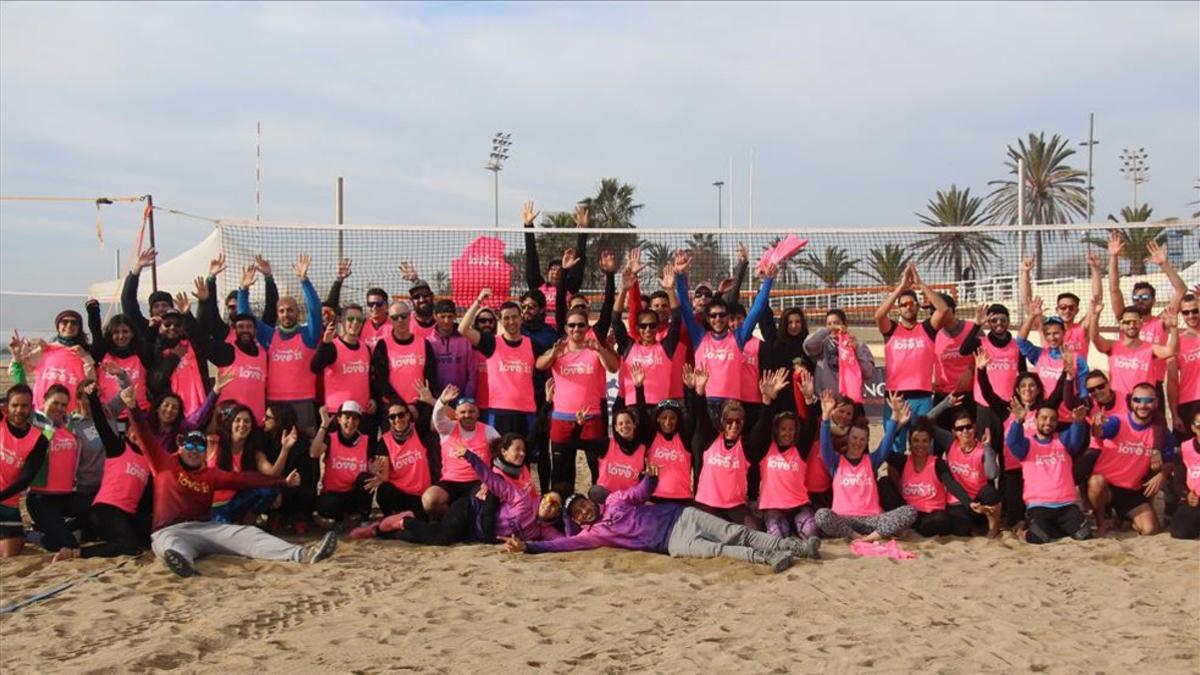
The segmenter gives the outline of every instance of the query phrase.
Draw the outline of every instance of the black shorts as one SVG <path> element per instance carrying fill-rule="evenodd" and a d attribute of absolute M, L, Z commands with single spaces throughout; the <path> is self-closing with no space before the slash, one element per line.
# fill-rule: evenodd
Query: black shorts
<path fill-rule="evenodd" d="M 1145 496 L 1141 490 L 1132 490 L 1111 485 L 1109 487 L 1111 498 L 1110 504 L 1116 513 L 1122 517 L 1128 517 L 1131 512 L 1144 504 L 1149 504 L 1149 500 Z"/>
<path fill-rule="evenodd" d="M 0 505 L 0 539 L 24 538 L 25 533 L 21 515 L 18 508 L 5 505 Z"/>

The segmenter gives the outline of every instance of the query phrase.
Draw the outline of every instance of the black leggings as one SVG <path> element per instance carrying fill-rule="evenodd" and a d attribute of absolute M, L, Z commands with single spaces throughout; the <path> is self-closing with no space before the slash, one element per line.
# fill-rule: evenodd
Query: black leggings
<path fill-rule="evenodd" d="M 1026 519 L 1025 506 L 1023 496 L 1023 475 L 1020 469 L 1003 471 L 1001 479 L 1002 497 L 1002 509 L 1006 526 L 1013 527 L 1019 522 Z"/>
<path fill-rule="evenodd" d="M 317 497 L 316 504 L 317 513 L 333 520 L 340 520 L 349 515 L 361 515 L 365 517 L 369 516 L 372 500 L 372 494 L 365 489 L 365 481 L 371 478 L 372 474 L 364 472 L 357 477 L 354 486 L 350 491 L 342 492 L 323 492 Z"/>
<path fill-rule="evenodd" d="M 944 509 L 931 512 L 918 512 L 916 520 L 913 526 L 914 530 L 923 537 L 931 537 L 942 536 L 950 534 L 952 529 L 952 520 L 947 510 Z"/>
<path fill-rule="evenodd" d="M 1184 500 L 1178 503 L 1171 521 L 1170 532 L 1171 537 L 1179 539 L 1200 539 L 1200 506 L 1190 506 Z"/>
<path fill-rule="evenodd" d="M 478 540 L 484 543 L 493 543 L 495 530 L 494 525 L 499 502 L 497 497 L 489 493 L 485 500 L 477 500 L 474 495 L 469 495 L 456 500 L 451 504 L 446 514 L 438 522 L 427 522 L 412 517 L 404 519 L 404 530 L 381 534 L 382 538 L 393 538 L 412 543 L 441 546 Z M 473 526 L 477 518 L 482 527 L 482 532 L 473 532 Z"/>
<path fill-rule="evenodd" d="M 1032 544 L 1043 544 L 1068 536 L 1077 540 L 1091 539 L 1091 528 L 1081 510 L 1076 505 L 1072 504 L 1067 506 L 1055 508 L 1039 507 L 1032 507 L 1026 510 L 1026 522 L 1028 529 L 1026 541 Z"/>
<path fill-rule="evenodd" d="M 149 537 L 151 522 L 151 513 L 149 509 L 142 510 L 139 506 L 139 510 L 132 515 L 110 504 L 97 504 L 92 507 L 91 518 L 97 533 L 104 543 L 82 548 L 80 554 L 82 558 L 101 557 L 113 557 L 125 555 L 136 555 L 149 546 Z"/>
<path fill-rule="evenodd" d="M 970 510 L 969 505 L 961 504 L 948 505 L 946 510 L 951 520 L 951 534 L 958 536 L 971 536 L 976 526 L 987 527 L 987 520 L 985 516 Z M 985 505 L 990 506 L 999 504 L 1001 500 L 999 492 L 988 482 L 979 491 L 973 500 Z"/>
<path fill-rule="evenodd" d="M 579 449 L 584 450 L 587 465 L 591 473 L 592 484 L 594 485 L 599 474 L 598 463 L 600 453 L 604 451 L 609 439 L 605 437 L 573 443 L 565 443 L 551 442 L 552 468 L 552 485 L 563 485 L 568 494 L 575 492 L 576 478 L 576 456 Z"/>
<path fill-rule="evenodd" d="M 422 503 L 421 495 L 413 495 L 402 491 L 390 483 L 383 483 L 379 487 L 375 495 L 376 502 L 385 516 L 406 511 L 411 511 L 419 518 L 424 518 L 425 514 Z"/>
<path fill-rule="evenodd" d="M 55 552 L 62 548 L 79 548 L 79 544 L 67 522 L 67 518 L 87 519 L 88 513 L 80 508 L 81 504 L 72 494 L 50 494 L 30 492 L 26 500 L 26 506 L 33 520 L 35 529 L 43 533 L 42 547 L 48 551 Z"/>

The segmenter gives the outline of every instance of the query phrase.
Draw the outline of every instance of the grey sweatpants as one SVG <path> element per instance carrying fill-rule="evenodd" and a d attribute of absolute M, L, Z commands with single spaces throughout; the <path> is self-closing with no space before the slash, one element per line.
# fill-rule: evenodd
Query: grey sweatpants
<path fill-rule="evenodd" d="M 839 515 L 827 508 L 818 509 L 815 515 L 816 524 L 826 536 L 850 539 L 855 532 L 864 535 L 877 531 L 884 537 L 891 537 L 912 527 L 917 517 L 917 511 L 910 505 L 906 505 L 874 516 L 851 516 Z"/>
<path fill-rule="evenodd" d="M 167 550 L 174 550 L 193 563 L 197 557 L 212 554 L 230 554 L 256 559 L 286 561 L 297 561 L 302 547 L 285 541 L 269 534 L 256 527 L 208 522 L 182 522 L 158 530 L 151 535 L 152 551 L 161 559 Z"/>
<path fill-rule="evenodd" d="M 668 536 L 667 553 L 673 557 L 707 558 L 725 556 L 748 562 L 757 562 L 752 555 L 756 551 L 776 551 L 788 548 L 784 539 L 735 524 L 693 507 L 685 507 Z"/>

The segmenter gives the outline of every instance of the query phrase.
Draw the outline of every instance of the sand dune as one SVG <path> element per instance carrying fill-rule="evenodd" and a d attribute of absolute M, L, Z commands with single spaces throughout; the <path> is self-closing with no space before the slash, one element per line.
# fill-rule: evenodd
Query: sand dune
<path fill-rule="evenodd" d="M 920 558 L 905 562 L 857 559 L 843 543 L 827 543 L 823 562 L 802 564 L 780 575 L 726 560 L 676 560 L 652 554 L 608 550 L 555 556 L 508 557 L 486 547 L 423 548 L 396 542 L 345 542 L 331 562 L 310 567 L 213 556 L 198 563 L 204 577 L 180 581 L 147 555 L 83 582 L 54 597 L 0 618 L 6 672 L 144 672 L 154 670 L 249 672 L 521 671 L 582 672 L 910 672 L 1196 672 L 1200 665 L 1200 545 L 1159 536 L 1140 540 L 1126 537 L 1032 548 L 1010 538 L 905 542 Z M 120 560 L 73 561 L 46 567 L 47 555 L 29 553 L 0 563 L 3 605 L 75 577 L 116 566 Z"/>

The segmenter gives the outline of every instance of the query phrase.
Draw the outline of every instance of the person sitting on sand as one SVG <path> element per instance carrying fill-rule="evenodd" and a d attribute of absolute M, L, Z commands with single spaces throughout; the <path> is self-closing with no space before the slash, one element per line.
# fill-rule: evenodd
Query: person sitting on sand
<path fill-rule="evenodd" d="M 1028 412 L 1021 401 L 1015 399 L 1010 406 L 1012 416 L 1006 436 L 1006 445 L 1021 464 L 1026 521 L 1026 528 L 1018 530 L 1018 538 L 1032 544 L 1044 544 L 1066 536 L 1079 540 L 1092 538 L 1092 530 L 1086 518 L 1075 502 L 1076 492 L 1072 469 L 1073 457 L 1079 454 L 1087 444 L 1088 430 L 1085 422 L 1086 408 L 1079 406 L 1073 411 L 1074 421 L 1061 435 L 1056 432 L 1058 421 L 1058 406 L 1044 401 L 1037 406 L 1034 430 L 1027 430 L 1023 422 Z"/>
<path fill-rule="evenodd" d="M 1184 539 L 1200 539 L 1200 410 L 1190 419 L 1192 438 L 1180 444 L 1175 470 L 1172 475 L 1175 483 L 1175 493 L 1181 496 L 1171 521 L 1170 533 L 1173 538 Z"/>
<path fill-rule="evenodd" d="M 917 518 L 917 511 L 912 506 L 904 505 L 885 512 L 880 504 L 876 473 L 894 446 L 893 436 L 911 419 L 911 409 L 907 401 L 897 394 L 890 395 L 888 402 L 891 412 L 884 424 L 884 437 L 876 450 L 868 455 L 869 425 L 864 417 L 854 421 L 847 436 L 845 454 L 839 454 L 834 447 L 829 418 L 838 402 L 831 390 L 825 390 L 821 396 L 823 419 L 820 430 L 821 459 L 832 478 L 833 508 L 821 508 L 816 513 L 817 524 L 826 536 L 874 541 L 894 536 L 910 528 Z"/>
<path fill-rule="evenodd" d="M 232 554 L 258 559 L 314 563 L 332 556 L 337 544 L 336 533 L 330 532 L 321 540 L 302 546 L 289 543 L 264 532 L 256 527 L 210 522 L 214 490 L 299 485 L 300 475 L 294 470 L 284 479 L 251 472 L 237 473 L 206 466 L 207 439 L 201 432 L 190 432 L 177 438 L 178 452 L 172 456 L 157 441 L 143 413 L 135 409 L 133 413 L 133 425 L 145 456 L 154 474 L 154 498 L 151 548 L 172 572 L 181 577 L 198 575 L 194 563 L 197 557 L 210 554 Z"/>
<path fill-rule="evenodd" d="M 601 506 L 578 493 L 568 499 L 564 511 L 567 518 L 568 536 L 546 541 L 525 541 L 515 535 L 505 539 L 504 550 L 510 553 L 545 553 L 574 551 L 608 547 L 664 553 L 676 557 L 707 558 L 722 556 L 770 567 L 775 572 L 781 572 L 792 566 L 794 556 L 815 559 L 819 557 L 819 539 L 802 540 L 777 537 L 729 522 L 700 509 L 675 503 L 646 503 L 655 488 L 658 478 L 658 466 L 651 464 L 638 484 L 631 488 L 609 494 Z"/>

